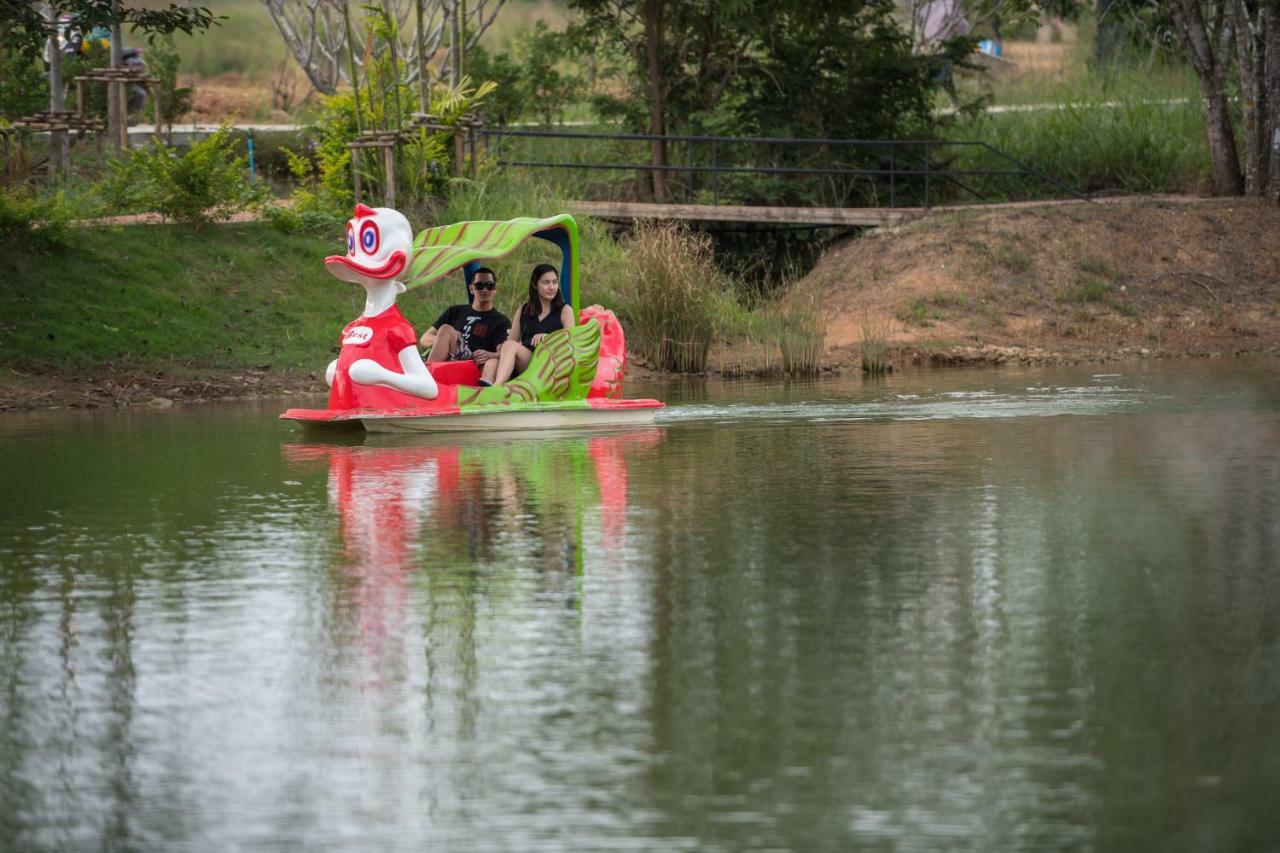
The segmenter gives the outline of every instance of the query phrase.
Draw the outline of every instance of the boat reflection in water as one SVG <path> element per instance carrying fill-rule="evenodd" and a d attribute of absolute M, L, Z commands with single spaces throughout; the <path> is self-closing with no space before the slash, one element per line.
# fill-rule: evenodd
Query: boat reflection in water
<path fill-rule="evenodd" d="M 627 539 L 628 465 L 634 456 L 653 450 L 664 438 L 660 428 L 603 434 L 491 434 L 444 438 L 443 442 L 403 444 L 388 436 L 358 436 L 357 444 L 315 443 L 285 445 L 285 458 L 304 472 L 327 464 L 329 501 L 338 518 L 337 560 L 362 647 L 374 657 L 382 657 L 387 639 L 406 634 L 406 602 L 419 582 L 433 602 L 451 598 L 473 601 L 479 588 L 516 582 L 519 576 L 536 576 L 541 587 L 556 586 L 571 607 L 580 607 L 586 550 L 603 558 L 624 548 Z"/>

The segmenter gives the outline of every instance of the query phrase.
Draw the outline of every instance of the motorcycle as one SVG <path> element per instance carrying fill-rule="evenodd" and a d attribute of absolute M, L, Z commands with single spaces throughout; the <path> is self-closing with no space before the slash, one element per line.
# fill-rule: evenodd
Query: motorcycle
<path fill-rule="evenodd" d="M 110 48 L 110 32 L 107 28 L 99 27 L 92 29 L 87 36 L 77 27 L 73 16 L 61 15 L 58 21 L 58 41 L 60 50 L 65 56 L 72 57 L 88 56 L 93 46 L 100 46 L 108 53 Z M 135 83 L 127 86 L 127 109 L 130 114 L 139 113 L 148 101 L 148 91 L 145 86 Z M 122 62 L 125 67 L 141 69 L 145 73 L 146 65 L 143 56 L 143 49 L 138 47 L 123 47 L 122 52 Z M 45 62 L 47 67 L 49 58 L 47 45 L 45 51 Z"/>

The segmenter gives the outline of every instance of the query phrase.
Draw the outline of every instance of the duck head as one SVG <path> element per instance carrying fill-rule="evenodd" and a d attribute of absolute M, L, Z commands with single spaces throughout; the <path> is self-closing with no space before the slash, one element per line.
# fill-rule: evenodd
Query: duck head
<path fill-rule="evenodd" d="M 371 208 L 358 203 L 346 227 L 347 255 L 328 256 L 325 260 L 326 269 L 338 279 L 363 285 L 367 288 L 392 282 L 402 273 L 407 265 L 412 248 L 413 233 L 409 221 L 398 211 L 388 208 Z"/>

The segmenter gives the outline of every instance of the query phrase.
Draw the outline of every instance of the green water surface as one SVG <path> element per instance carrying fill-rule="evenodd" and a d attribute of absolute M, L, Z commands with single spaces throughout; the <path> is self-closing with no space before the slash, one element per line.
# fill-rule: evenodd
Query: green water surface
<path fill-rule="evenodd" d="M 1234 361 L 908 374 L 873 384 L 854 377 L 800 383 L 688 384 L 632 389 L 671 401 L 658 427 L 628 432 L 315 441 L 274 419 L 284 402 L 195 406 L 166 411 L 36 413 L 0 417 L 0 850 L 49 850 L 1277 850 L 1280 839 L 1280 362 Z"/>

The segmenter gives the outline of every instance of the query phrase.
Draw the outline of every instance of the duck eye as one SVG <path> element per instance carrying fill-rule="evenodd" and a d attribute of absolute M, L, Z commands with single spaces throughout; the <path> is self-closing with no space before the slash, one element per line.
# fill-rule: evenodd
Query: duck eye
<path fill-rule="evenodd" d="M 377 226 L 372 222 L 367 222 L 361 229 L 360 235 L 361 245 L 364 251 L 368 254 L 374 254 L 377 250 L 379 242 L 379 236 Z"/>
<path fill-rule="evenodd" d="M 347 238 L 348 254 L 353 255 L 355 251 L 355 239 L 353 230 L 349 224 L 347 230 Z"/>

